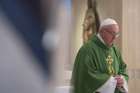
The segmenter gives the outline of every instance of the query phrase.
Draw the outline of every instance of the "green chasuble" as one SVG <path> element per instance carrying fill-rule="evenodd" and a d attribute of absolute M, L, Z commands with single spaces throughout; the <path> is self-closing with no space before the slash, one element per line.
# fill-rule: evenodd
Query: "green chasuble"
<path fill-rule="evenodd" d="M 98 37 L 97 36 L 93 36 L 90 41 L 83 45 L 80 49 L 76 57 L 74 66 L 72 76 L 72 81 L 71 81 L 73 88 L 73 92 L 71 93 L 95 93 L 97 89 L 101 87 L 110 77 L 112 75 L 120 75 L 124 76 L 127 81 L 128 81 L 128 76 L 126 73 L 126 65 L 123 61 L 121 55 L 119 51 L 114 44 L 112 47 L 109 47 L 102 43 Z M 116 87 L 115 93 L 121 93 Z"/>

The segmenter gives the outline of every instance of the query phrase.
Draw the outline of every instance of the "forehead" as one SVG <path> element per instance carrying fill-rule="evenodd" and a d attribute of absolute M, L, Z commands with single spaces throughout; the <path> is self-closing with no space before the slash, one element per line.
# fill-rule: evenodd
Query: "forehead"
<path fill-rule="evenodd" d="M 111 24 L 113 25 L 104 26 L 103 29 L 106 30 L 113 32 L 119 32 L 119 26 L 116 24 Z"/>

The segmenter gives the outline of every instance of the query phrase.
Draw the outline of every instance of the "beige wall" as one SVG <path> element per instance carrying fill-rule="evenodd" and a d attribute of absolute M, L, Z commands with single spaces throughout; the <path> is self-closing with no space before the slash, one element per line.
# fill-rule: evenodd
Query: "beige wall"
<path fill-rule="evenodd" d="M 140 5 L 140 0 L 123 0 L 123 25 L 122 42 L 122 51 L 125 59 L 128 65 L 129 69 L 130 78 L 129 83 L 130 93 L 139 93 L 140 89 L 140 62 L 139 64 L 140 56 L 140 51 L 139 53 L 140 47 L 140 42 L 139 44 L 140 36 L 139 38 L 140 30 L 139 32 L 140 28 L 140 21 L 139 16 L 140 18 L 140 11 L 139 13 L 140 8 L 139 3 Z"/>

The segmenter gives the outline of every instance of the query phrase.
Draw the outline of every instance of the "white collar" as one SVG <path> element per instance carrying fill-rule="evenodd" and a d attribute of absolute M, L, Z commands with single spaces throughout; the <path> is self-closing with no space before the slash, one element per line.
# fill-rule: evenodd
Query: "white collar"
<path fill-rule="evenodd" d="M 100 40 L 102 43 L 106 45 L 105 41 L 103 39 L 99 33 L 98 32 L 97 36 Z"/>

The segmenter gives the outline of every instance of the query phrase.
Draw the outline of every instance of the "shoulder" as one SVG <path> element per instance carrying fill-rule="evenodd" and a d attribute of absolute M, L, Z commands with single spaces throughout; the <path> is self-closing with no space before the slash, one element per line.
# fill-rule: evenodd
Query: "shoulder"
<path fill-rule="evenodd" d="M 94 48 L 95 45 L 93 41 L 90 40 L 82 46 L 81 49 L 88 51 L 89 51 Z"/>
<path fill-rule="evenodd" d="M 90 54 L 90 53 L 92 50 L 93 45 L 92 45 L 90 41 L 88 41 L 88 42 L 82 45 L 78 51 L 78 54 L 82 54 L 87 55 L 85 54 Z"/>

